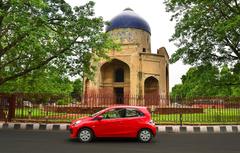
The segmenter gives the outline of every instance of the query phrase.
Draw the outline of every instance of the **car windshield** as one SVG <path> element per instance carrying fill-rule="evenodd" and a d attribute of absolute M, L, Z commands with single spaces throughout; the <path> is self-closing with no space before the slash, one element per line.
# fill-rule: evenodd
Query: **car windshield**
<path fill-rule="evenodd" d="M 102 110 L 101 110 L 91 115 L 90 116 L 90 117 L 94 117 L 100 114 L 106 110 L 104 109 Z"/>

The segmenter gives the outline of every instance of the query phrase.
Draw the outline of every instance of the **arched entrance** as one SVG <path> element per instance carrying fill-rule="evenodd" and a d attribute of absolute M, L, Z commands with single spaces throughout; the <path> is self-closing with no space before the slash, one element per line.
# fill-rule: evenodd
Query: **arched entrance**
<path fill-rule="evenodd" d="M 145 104 L 148 105 L 156 105 L 158 103 L 159 99 L 159 84 L 158 80 L 154 77 L 151 76 L 151 77 L 146 78 L 144 82 L 144 92 Z"/>
<path fill-rule="evenodd" d="M 149 77 L 145 80 L 144 85 L 144 94 L 146 95 L 153 94 L 157 94 L 158 96 L 159 92 L 159 85 L 158 80 L 154 77 L 150 76 L 152 77 Z"/>
<path fill-rule="evenodd" d="M 111 94 L 113 100 L 112 103 L 121 104 L 125 104 L 126 102 L 123 97 L 129 94 L 130 78 L 130 69 L 128 65 L 124 62 L 120 60 L 116 59 L 114 59 L 109 62 L 104 63 L 101 68 L 101 83 L 100 87 L 101 87 L 102 94 L 110 96 Z"/>

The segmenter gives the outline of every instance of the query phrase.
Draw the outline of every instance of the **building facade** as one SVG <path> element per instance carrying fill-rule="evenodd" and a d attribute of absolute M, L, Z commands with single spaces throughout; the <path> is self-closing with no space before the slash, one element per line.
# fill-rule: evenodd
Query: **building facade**
<path fill-rule="evenodd" d="M 126 103 L 123 97 L 131 95 L 145 96 L 149 95 L 162 96 L 166 98 L 169 94 L 169 57 L 167 52 L 164 47 L 159 48 L 156 53 L 151 53 L 151 32 L 149 24 L 142 18 L 138 15 L 131 9 L 127 8 L 121 13 L 113 18 L 110 25 L 106 27 L 106 32 L 110 34 L 115 40 L 120 42 L 121 50 L 119 51 L 112 50 L 109 54 L 111 61 L 101 61 L 97 70 L 94 81 L 90 81 L 85 78 L 84 85 L 84 91 L 85 95 L 93 93 L 109 95 L 113 95 L 117 98 L 112 103 L 122 104 Z"/>

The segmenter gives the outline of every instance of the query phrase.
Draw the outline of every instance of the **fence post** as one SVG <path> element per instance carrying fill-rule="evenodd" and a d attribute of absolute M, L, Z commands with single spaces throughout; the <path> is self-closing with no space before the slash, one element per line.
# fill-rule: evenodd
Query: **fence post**
<path fill-rule="evenodd" d="M 8 109 L 6 109 L 2 112 L 4 112 L 5 122 L 6 124 L 8 121 L 8 111 L 9 113 Z"/>
<path fill-rule="evenodd" d="M 151 110 L 151 116 L 153 116 L 156 108 L 152 105 L 151 108 L 150 112 Z"/>
<path fill-rule="evenodd" d="M 182 127 L 183 122 L 182 113 L 181 111 L 180 116 L 180 126 Z"/>
<path fill-rule="evenodd" d="M 45 118 L 47 120 L 45 120 L 47 125 L 48 121 L 48 106 L 46 106 L 47 109 L 45 110 L 47 110 Z"/>
<path fill-rule="evenodd" d="M 30 120 L 32 115 L 32 111 L 30 110 L 28 110 L 28 119 Z"/>
<path fill-rule="evenodd" d="M 9 122 L 10 120 L 10 123 L 15 116 L 15 112 L 16 102 L 16 94 L 15 96 L 14 94 L 10 96 L 9 99 L 9 104 L 8 113 L 8 117 L 7 118 Z"/>

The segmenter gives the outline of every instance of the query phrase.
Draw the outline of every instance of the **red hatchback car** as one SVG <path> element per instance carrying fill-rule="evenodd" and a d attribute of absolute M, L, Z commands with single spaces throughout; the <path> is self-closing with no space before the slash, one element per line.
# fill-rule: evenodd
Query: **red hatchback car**
<path fill-rule="evenodd" d="M 151 140 L 156 134 L 157 129 L 154 123 L 151 119 L 151 116 L 149 112 L 146 107 L 134 106 L 113 106 L 102 110 L 94 114 L 89 117 L 87 117 L 72 121 L 72 122 L 69 128 L 70 132 L 70 138 L 78 138 L 82 142 L 89 142 L 95 137 L 113 137 L 122 138 L 120 137 L 129 138 L 136 138 L 142 142 L 150 142 Z"/>

